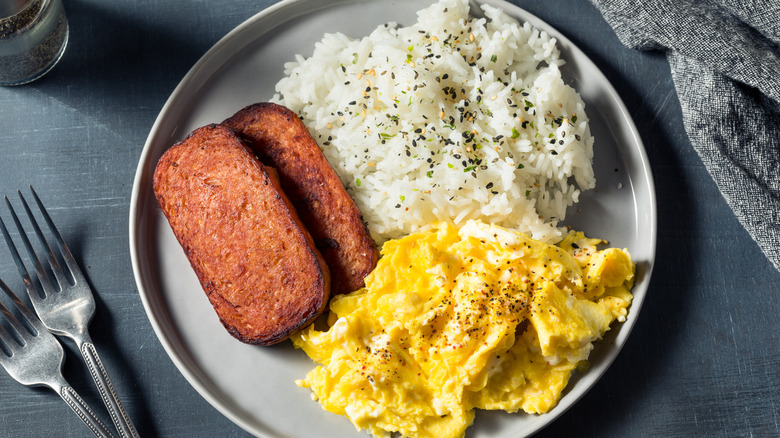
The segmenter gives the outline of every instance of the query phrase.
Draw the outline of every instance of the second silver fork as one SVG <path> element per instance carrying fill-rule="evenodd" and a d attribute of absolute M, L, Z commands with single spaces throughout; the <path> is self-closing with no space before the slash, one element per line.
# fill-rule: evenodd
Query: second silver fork
<path fill-rule="evenodd" d="M 9 199 L 5 198 L 9 211 L 31 260 L 34 265 L 38 283 L 34 282 L 13 242 L 4 223 L 0 217 L 0 227 L 20 273 L 35 311 L 48 330 L 55 334 L 71 338 L 79 349 L 112 419 L 118 431 L 120 437 L 138 437 L 137 431 L 125 409 L 103 365 L 88 331 L 88 326 L 94 314 L 95 302 L 90 288 L 77 263 L 34 190 L 30 187 L 35 202 L 58 249 L 67 271 L 63 269 L 54 251 L 46 239 L 21 191 L 18 194 L 29 221 L 42 246 L 47 253 L 48 269 L 46 269 L 36 253 Z M 50 278 L 50 272 L 54 278 Z"/>

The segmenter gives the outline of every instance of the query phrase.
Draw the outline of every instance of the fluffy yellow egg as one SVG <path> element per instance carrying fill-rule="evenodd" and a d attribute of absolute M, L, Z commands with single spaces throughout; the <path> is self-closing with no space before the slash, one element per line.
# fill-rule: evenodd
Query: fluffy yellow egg
<path fill-rule="evenodd" d="M 535 241 L 524 234 L 471 220 L 461 228 L 447 223 L 436 224 L 406 237 L 384 243 L 381 260 L 366 280 L 366 288 L 333 298 L 330 304 L 329 327 L 325 332 L 311 326 L 293 336 L 293 342 L 319 365 L 297 384 L 309 388 L 325 410 L 348 417 L 355 426 L 379 437 L 388 437 L 392 431 L 411 437 L 462 437 L 473 420 L 475 409 L 499 409 L 511 412 L 545 413 L 555 406 L 572 372 L 616 319 L 623 321 L 630 305 L 635 266 L 626 250 L 595 248 L 601 241 L 574 231 L 556 246 Z"/>

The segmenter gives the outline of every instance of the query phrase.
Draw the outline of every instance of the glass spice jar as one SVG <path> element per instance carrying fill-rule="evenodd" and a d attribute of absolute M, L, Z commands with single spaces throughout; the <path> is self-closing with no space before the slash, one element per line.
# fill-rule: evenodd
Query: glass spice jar
<path fill-rule="evenodd" d="M 0 85 L 21 85 L 35 80 L 46 74 L 60 59 L 66 48 L 69 34 L 68 23 L 61 0 L 0 0 Z"/>

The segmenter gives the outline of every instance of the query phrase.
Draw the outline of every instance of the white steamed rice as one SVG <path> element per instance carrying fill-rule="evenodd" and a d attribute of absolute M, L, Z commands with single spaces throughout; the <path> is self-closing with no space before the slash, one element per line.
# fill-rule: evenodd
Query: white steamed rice
<path fill-rule="evenodd" d="M 340 33 L 326 34 L 308 59 L 298 54 L 295 61 L 285 65 L 286 77 L 277 83 L 275 100 L 299 114 L 359 207 L 377 244 L 406 235 L 434 221 L 449 220 L 462 225 L 467 219 L 477 219 L 529 233 L 533 237 L 550 243 L 559 240 L 563 232 L 558 226 L 568 207 L 577 202 L 580 191 L 595 187 L 592 165 L 592 138 L 581 97 L 562 81 L 559 66 L 563 64 L 554 39 L 525 23 L 521 24 L 498 9 L 483 4 L 484 18 L 469 17 L 468 0 L 443 0 L 418 12 L 418 24 L 401 28 L 393 22 L 379 27 L 368 36 L 357 40 Z"/>

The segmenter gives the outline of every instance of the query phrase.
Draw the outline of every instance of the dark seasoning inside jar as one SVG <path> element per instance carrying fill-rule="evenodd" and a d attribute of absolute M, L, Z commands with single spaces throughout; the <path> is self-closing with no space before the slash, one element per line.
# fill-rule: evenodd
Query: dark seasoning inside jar
<path fill-rule="evenodd" d="M 68 35 L 68 23 L 61 0 L 45 0 L 11 1 L 11 5 L 6 4 L 0 12 L 0 59 L 0 85 L 19 85 L 38 79 L 51 69 L 61 56 L 67 43 Z"/>

